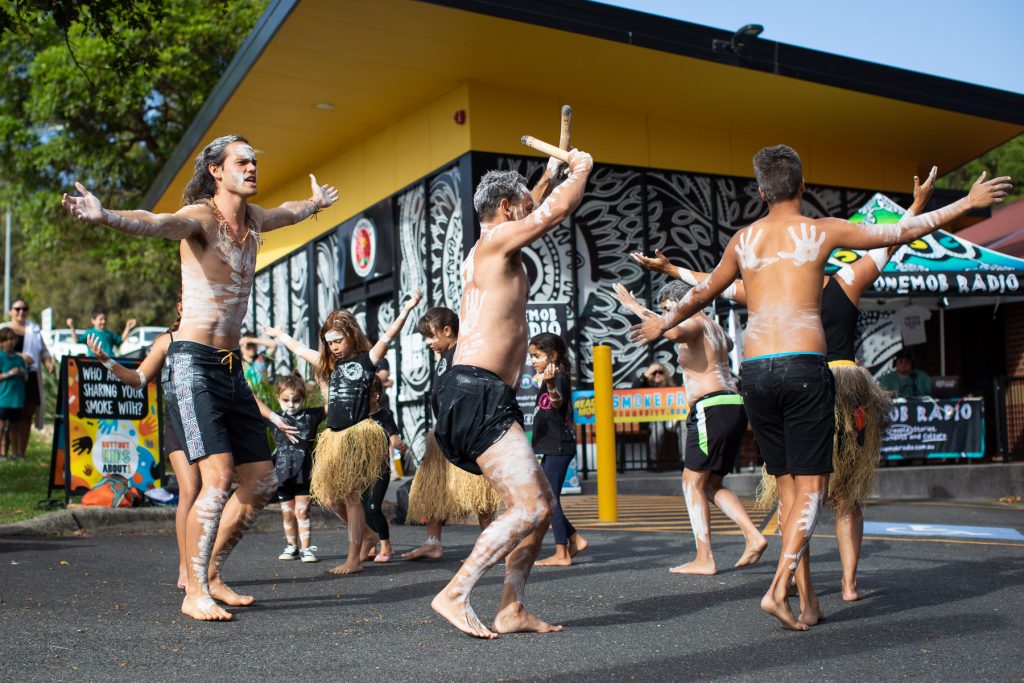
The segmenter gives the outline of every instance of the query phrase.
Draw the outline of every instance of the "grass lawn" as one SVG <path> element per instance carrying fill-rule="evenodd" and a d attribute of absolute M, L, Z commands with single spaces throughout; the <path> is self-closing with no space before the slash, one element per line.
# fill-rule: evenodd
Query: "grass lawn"
<path fill-rule="evenodd" d="M 26 459 L 15 462 L 0 462 L 0 524 L 15 522 L 45 514 L 49 509 L 38 507 L 38 503 L 46 499 L 47 481 L 49 474 L 49 467 L 52 436 L 33 430 Z M 63 500 L 63 492 L 54 492 L 54 499 Z"/>

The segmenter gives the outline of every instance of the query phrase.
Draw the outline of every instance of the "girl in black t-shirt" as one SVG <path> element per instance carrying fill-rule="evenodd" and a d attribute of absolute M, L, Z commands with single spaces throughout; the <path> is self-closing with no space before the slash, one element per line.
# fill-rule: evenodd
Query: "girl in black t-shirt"
<path fill-rule="evenodd" d="M 542 456 L 541 464 L 557 502 L 551 512 L 551 527 L 555 540 L 555 555 L 537 562 L 537 566 L 570 566 L 574 556 L 587 547 L 588 543 L 575 529 L 565 516 L 560 503 L 560 495 L 568 468 L 576 456 L 575 432 L 570 409 L 571 399 L 570 369 L 566 344 L 558 335 L 543 333 L 531 338 L 528 348 L 532 366 L 542 381 L 533 422 L 532 442 L 535 453 Z"/>
<path fill-rule="evenodd" d="M 401 332 L 410 312 L 421 300 L 421 292 L 416 290 L 395 321 L 375 344 L 371 344 L 353 314 L 346 310 L 334 310 L 320 328 L 320 350 L 315 351 L 275 328 L 265 328 L 266 334 L 279 340 L 291 352 L 297 354 L 313 366 L 317 382 L 326 399 L 326 429 L 318 436 L 311 479 L 311 495 L 329 507 L 348 524 L 348 561 L 329 571 L 335 574 L 348 574 L 362 571 L 361 554 L 366 524 L 361 495 L 379 476 L 382 461 L 388 458 L 388 437 L 384 429 L 370 418 L 370 385 L 377 366 L 386 353 L 389 345 Z"/>

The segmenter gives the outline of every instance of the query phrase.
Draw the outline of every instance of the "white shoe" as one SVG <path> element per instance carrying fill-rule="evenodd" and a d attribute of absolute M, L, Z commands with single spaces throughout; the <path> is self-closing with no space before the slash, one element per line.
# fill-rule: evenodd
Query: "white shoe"
<path fill-rule="evenodd" d="M 319 561 L 315 554 L 317 547 L 315 546 L 309 546 L 311 547 L 301 550 L 301 561 L 305 563 L 314 563 Z"/>
<path fill-rule="evenodd" d="M 278 560 L 292 560 L 299 559 L 299 550 L 295 545 L 289 544 L 285 548 L 279 556 Z"/>

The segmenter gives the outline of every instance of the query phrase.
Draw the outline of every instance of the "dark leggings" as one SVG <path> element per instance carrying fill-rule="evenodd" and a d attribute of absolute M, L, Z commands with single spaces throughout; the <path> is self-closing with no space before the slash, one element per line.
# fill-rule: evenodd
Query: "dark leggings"
<path fill-rule="evenodd" d="M 378 535 L 381 540 L 389 540 L 389 525 L 382 511 L 382 506 L 390 481 L 391 472 L 389 463 L 385 461 L 376 482 L 364 492 L 362 499 L 368 526 Z"/>
<path fill-rule="evenodd" d="M 567 545 L 569 536 L 575 535 L 576 530 L 565 516 L 560 503 L 560 496 L 569 465 L 573 462 L 575 456 L 569 455 L 543 455 L 541 465 L 554 494 L 556 503 L 551 512 L 551 526 L 556 545 Z"/>

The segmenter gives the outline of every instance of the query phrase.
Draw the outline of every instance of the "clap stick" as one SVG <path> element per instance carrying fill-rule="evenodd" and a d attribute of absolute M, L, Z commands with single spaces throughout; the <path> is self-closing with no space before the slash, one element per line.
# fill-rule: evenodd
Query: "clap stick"
<path fill-rule="evenodd" d="M 559 147 L 564 150 L 569 150 L 571 137 L 572 125 L 572 107 L 569 105 L 563 105 L 561 112 L 561 119 Z"/>
<path fill-rule="evenodd" d="M 568 152 L 555 146 L 537 139 L 532 136 L 524 135 L 521 139 L 521 143 L 526 146 L 536 150 L 544 154 L 555 158 L 566 163 L 569 162 Z"/>

